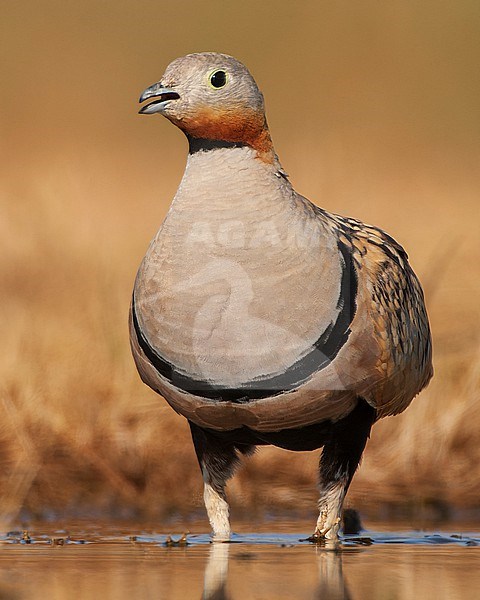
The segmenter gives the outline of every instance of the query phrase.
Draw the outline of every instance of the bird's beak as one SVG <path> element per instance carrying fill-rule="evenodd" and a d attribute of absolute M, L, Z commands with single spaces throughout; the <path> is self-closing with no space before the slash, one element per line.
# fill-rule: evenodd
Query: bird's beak
<path fill-rule="evenodd" d="M 155 100 L 143 106 L 139 111 L 140 114 L 151 114 L 159 112 L 161 113 L 169 101 L 178 99 L 180 97 L 177 92 L 170 88 L 163 87 L 160 82 L 154 84 L 146 89 L 141 95 L 138 102 L 143 102 L 150 98 L 155 98 Z"/>

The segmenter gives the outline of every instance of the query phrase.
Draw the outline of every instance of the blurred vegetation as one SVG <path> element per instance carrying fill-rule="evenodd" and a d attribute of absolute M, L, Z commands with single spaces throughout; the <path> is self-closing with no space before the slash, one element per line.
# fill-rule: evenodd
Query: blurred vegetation
<path fill-rule="evenodd" d="M 405 414 L 377 424 L 349 496 L 351 503 L 377 514 L 386 506 L 479 508 L 480 445 L 480 243 L 479 239 L 480 143 L 480 4 L 474 0 L 430 0 L 282 2 L 175 2 L 88 0 L 5 1 L 0 8 L 1 93 L 0 136 L 0 286 L 3 353 L 0 362 L 0 512 L 6 522 L 23 509 L 40 518 L 57 513 L 133 514 L 155 516 L 201 509 L 202 485 L 186 423 L 140 382 L 130 356 L 126 320 L 135 271 L 172 198 L 183 171 L 187 146 L 181 134 L 165 120 L 137 116 L 137 97 L 146 86 L 158 80 L 169 60 L 192 51 L 214 50 L 232 54 L 247 63 L 265 95 L 269 121 L 277 151 L 296 189 L 323 207 L 379 225 L 404 244 L 425 287 L 434 336 L 436 377 Z M 317 454 L 295 454 L 266 447 L 249 461 L 229 488 L 236 510 L 308 509 L 314 515 Z"/>

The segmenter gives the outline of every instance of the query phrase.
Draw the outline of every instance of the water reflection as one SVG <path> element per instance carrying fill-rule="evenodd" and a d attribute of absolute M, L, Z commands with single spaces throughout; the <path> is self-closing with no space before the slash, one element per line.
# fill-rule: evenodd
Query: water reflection
<path fill-rule="evenodd" d="M 266 600 L 315 599 L 330 600 L 416 600 L 427 596 L 440 600 L 477 600 L 480 587 L 480 536 L 476 534 L 407 532 L 387 533 L 369 532 L 367 537 L 347 537 L 339 547 L 331 544 L 320 548 L 300 541 L 306 535 L 298 525 L 295 533 L 260 533 L 235 535 L 231 543 L 211 543 L 207 534 L 190 535 L 186 543 L 180 544 L 180 534 L 169 540 L 167 535 L 158 533 L 87 528 L 75 531 L 45 530 L 13 531 L 0 537 L 0 598 L 44 598 L 60 600 L 74 596 L 81 599 L 128 600 L 134 598 L 233 600 L 248 598 Z"/>
<path fill-rule="evenodd" d="M 320 599 L 339 600 L 353 600 L 349 592 L 343 575 L 342 554 L 338 551 L 332 551 L 317 549 L 317 558 L 319 578 L 319 582 L 317 590 L 316 598 Z"/>
<path fill-rule="evenodd" d="M 332 542 L 326 542 L 325 547 L 311 548 L 312 552 L 315 556 L 318 569 L 318 581 L 314 598 L 326 600 L 354 600 L 349 591 L 343 574 L 341 546 Z M 235 594 L 229 594 L 227 590 L 227 582 L 231 543 L 212 543 L 205 570 L 203 600 L 235 600 Z M 254 554 L 236 554 L 243 560 L 257 558 Z"/>
<path fill-rule="evenodd" d="M 208 561 L 205 570 L 203 600 L 231 600 L 226 591 L 230 545 L 226 543 L 213 543 L 211 546 Z"/>
<path fill-rule="evenodd" d="M 211 544 L 205 566 L 203 600 L 235 600 L 239 598 L 313 598 L 325 600 L 382 600 L 386 598 L 408 600 L 426 596 L 433 590 L 435 599 L 450 600 L 450 591 L 455 589 L 455 599 L 478 599 L 477 587 L 480 583 L 480 572 L 476 568 L 474 576 L 471 569 L 478 562 L 480 549 L 478 535 L 409 532 L 405 533 L 374 533 L 368 537 L 348 536 L 341 545 L 328 542 L 322 548 L 299 543 L 299 535 L 285 534 L 279 536 L 260 534 L 236 536 L 233 544 L 219 543 Z"/>

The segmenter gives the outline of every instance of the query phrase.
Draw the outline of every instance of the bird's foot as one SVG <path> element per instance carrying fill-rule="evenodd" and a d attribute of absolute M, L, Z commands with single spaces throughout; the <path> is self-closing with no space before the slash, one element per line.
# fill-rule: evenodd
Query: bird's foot
<path fill-rule="evenodd" d="M 211 537 L 211 541 L 215 543 L 220 542 L 218 543 L 222 543 L 229 542 L 231 537 L 231 531 L 229 530 L 227 531 L 213 531 Z"/>
<path fill-rule="evenodd" d="M 325 544 L 325 538 L 320 532 L 316 530 L 312 535 L 305 539 L 299 540 L 302 541 L 307 541 L 317 545 L 322 546 Z"/>
<path fill-rule="evenodd" d="M 305 540 L 312 543 L 323 546 L 327 541 L 334 542 L 338 541 L 338 532 L 340 520 L 340 517 L 337 517 L 332 523 L 325 524 L 319 529 L 318 524 L 314 534 Z M 328 523 L 328 519 L 326 517 L 322 519 L 322 514 L 319 520 L 321 519 L 323 523 L 327 522 Z"/>
<path fill-rule="evenodd" d="M 308 539 L 314 543 L 320 543 L 320 540 L 338 540 L 338 532 L 340 527 L 342 508 L 345 492 L 345 485 L 343 481 L 338 481 L 323 489 L 321 497 L 319 501 L 319 516 L 316 525 L 315 533 Z"/>

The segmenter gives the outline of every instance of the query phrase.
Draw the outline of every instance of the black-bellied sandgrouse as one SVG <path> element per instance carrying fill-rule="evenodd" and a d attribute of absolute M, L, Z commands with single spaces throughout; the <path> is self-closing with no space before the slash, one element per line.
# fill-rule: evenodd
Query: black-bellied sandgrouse
<path fill-rule="evenodd" d="M 215 538 L 224 539 L 230 536 L 229 511 L 224 486 L 238 463 L 238 452 L 247 455 L 258 445 L 270 444 L 297 451 L 323 448 L 320 466 L 320 513 L 312 540 L 337 537 L 343 501 L 375 420 L 403 411 L 432 377 L 430 332 L 422 290 L 402 247 L 379 228 L 323 211 L 294 190 L 273 149 L 265 117 L 263 97 L 247 68 L 229 55 L 198 52 L 171 62 L 160 82 L 144 90 L 140 114 L 160 113 L 185 132 L 190 146 L 185 172 L 168 214 L 140 266 L 134 288 L 130 319 L 132 352 L 143 381 L 166 399 L 173 409 L 188 419 L 204 482 L 205 505 Z"/>

